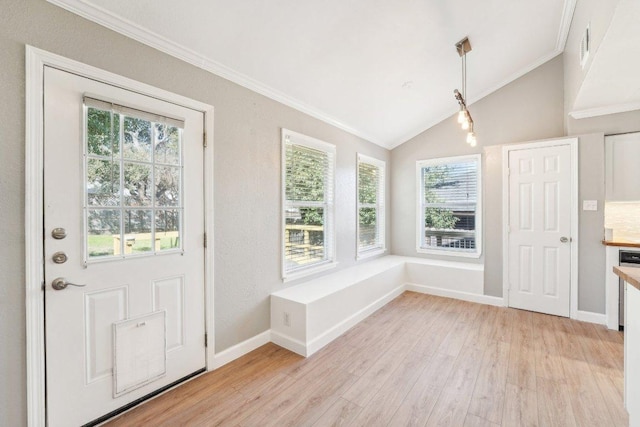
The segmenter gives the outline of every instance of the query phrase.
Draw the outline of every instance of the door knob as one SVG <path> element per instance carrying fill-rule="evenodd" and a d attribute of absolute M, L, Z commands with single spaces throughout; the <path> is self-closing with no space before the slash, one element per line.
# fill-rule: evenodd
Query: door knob
<path fill-rule="evenodd" d="M 87 285 L 80 285 L 67 282 L 65 278 L 60 277 L 55 279 L 52 282 L 52 288 L 55 290 L 63 290 L 67 288 L 67 286 L 84 287 Z"/>
<path fill-rule="evenodd" d="M 564 237 L 564 236 L 560 238 L 560 242 L 565 243 L 569 242 L 571 240 L 567 237 Z"/>

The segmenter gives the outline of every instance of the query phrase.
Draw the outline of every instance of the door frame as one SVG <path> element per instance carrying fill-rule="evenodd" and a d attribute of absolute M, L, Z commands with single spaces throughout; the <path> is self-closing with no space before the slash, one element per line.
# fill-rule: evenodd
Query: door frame
<path fill-rule="evenodd" d="M 579 237 L 579 171 L 578 138 L 573 137 L 506 145 L 502 147 L 502 217 L 503 231 L 502 235 L 503 289 L 503 303 L 505 307 L 509 307 L 509 252 L 508 248 L 509 236 L 509 207 L 510 203 L 509 188 L 509 155 L 511 151 L 559 146 L 570 146 L 571 155 L 571 170 L 570 174 L 571 180 L 570 188 L 571 200 L 570 218 L 571 224 L 571 235 L 570 248 L 571 252 L 570 281 L 570 318 L 574 319 L 578 318 L 578 259 Z"/>
<path fill-rule="evenodd" d="M 43 104 L 44 86 L 44 67 L 51 67 L 195 110 L 204 113 L 204 186 L 205 230 L 208 242 L 213 242 L 213 179 L 214 175 L 213 148 L 214 110 L 213 106 L 142 83 L 26 44 L 25 143 L 25 256 L 26 350 L 27 391 L 27 413 L 29 426 L 45 426 L 46 418 L 44 297 L 44 268 L 43 225 L 44 209 L 43 200 L 44 190 L 43 183 L 44 173 L 43 164 L 44 134 L 43 130 L 44 108 Z M 208 338 L 206 350 L 206 367 L 208 371 L 214 369 L 215 342 L 214 315 L 214 268 L 213 244 L 208 244 L 205 248 L 205 332 Z"/>

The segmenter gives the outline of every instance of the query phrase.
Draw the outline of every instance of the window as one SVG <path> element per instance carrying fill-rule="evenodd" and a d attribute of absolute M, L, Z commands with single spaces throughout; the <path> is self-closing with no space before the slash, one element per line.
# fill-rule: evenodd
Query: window
<path fill-rule="evenodd" d="M 111 259 L 182 250 L 182 225 L 183 211 L 182 180 L 183 172 L 181 148 L 183 121 L 177 120 L 86 97 L 84 101 L 85 119 L 85 200 L 84 205 L 86 237 L 85 260 Z"/>
<path fill-rule="evenodd" d="M 282 129 L 283 147 L 283 243 L 283 277 L 286 279 L 308 274 L 321 268 L 328 268 L 334 266 L 334 190 L 335 146 L 288 130 Z"/>
<path fill-rule="evenodd" d="M 357 249 L 358 258 L 379 254 L 385 250 L 385 196 L 384 192 L 385 186 L 385 162 L 358 153 L 357 180 L 358 184 L 357 205 L 358 212 L 357 229 L 358 240 Z"/>
<path fill-rule="evenodd" d="M 481 250 L 481 193 L 480 155 L 457 157 L 417 161 L 418 198 L 418 235 L 417 248 L 418 252 L 454 255 L 473 257 L 479 257 Z"/>

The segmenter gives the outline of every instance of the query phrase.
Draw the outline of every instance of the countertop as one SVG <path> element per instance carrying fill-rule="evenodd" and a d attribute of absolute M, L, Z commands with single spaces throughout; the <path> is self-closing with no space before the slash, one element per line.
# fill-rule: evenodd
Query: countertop
<path fill-rule="evenodd" d="M 607 246 L 611 246 L 626 247 L 640 248 L 640 243 L 636 242 L 627 241 L 621 240 L 614 241 L 602 240 L 602 244 Z"/>
<path fill-rule="evenodd" d="M 640 268 L 636 267 L 613 266 L 614 273 L 628 283 L 640 290 Z"/>

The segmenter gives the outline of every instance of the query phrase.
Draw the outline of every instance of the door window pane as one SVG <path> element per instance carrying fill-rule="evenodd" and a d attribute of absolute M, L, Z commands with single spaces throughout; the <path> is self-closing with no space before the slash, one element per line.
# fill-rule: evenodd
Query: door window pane
<path fill-rule="evenodd" d="M 125 253 L 140 253 L 153 251 L 153 247 L 152 242 L 153 238 L 152 233 L 152 210 L 126 210 L 123 221 L 125 232 Z"/>
<path fill-rule="evenodd" d="M 151 161 L 151 122 L 133 117 L 124 117 L 124 139 L 123 150 L 125 158 L 134 160 L 147 161 Z"/>
<path fill-rule="evenodd" d="M 155 142 L 155 161 L 158 163 L 177 165 L 180 163 L 180 139 L 181 129 L 174 126 L 163 125 L 156 123 Z"/>
<path fill-rule="evenodd" d="M 156 223 L 155 235 L 157 240 L 156 244 L 159 246 L 155 250 L 161 251 L 179 249 L 181 242 L 181 220 L 182 210 L 156 210 L 155 225 Z"/>
<path fill-rule="evenodd" d="M 179 121 L 100 101 L 86 98 L 86 151 L 85 178 L 87 195 L 85 211 L 87 220 L 87 259 L 134 256 L 172 250 L 183 250 L 181 233 L 183 213 L 182 188 L 182 129 Z"/>
<path fill-rule="evenodd" d="M 152 206 L 151 172 L 152 168 L 150 164 L 124 162 L 124 200 L 126 206 Z"/>
<path fill-rule="evenodd" d="M 87 113 L 87 117 L 88 139 L 87 137 L 88 152 L 93 155 L 100 156 L 110 157 L 119 153 L 120 130 L 120 116 L 111 112 L 89 107 Z"/>
<path fill-rule="evenodd" d="M 87 227 L 88 228 L 87 241 L 88 253 L 90 257 L 99 257 L 116 255 L 121 252 L 120 231 L 120 210 L 105 209 L 105 210 L 88 210 Z"/>
<path fill-rule="evenodd" d="M 174 167 L 156 167 L 155 172 L 155 178 L 156 184 L 155 188 L 156 206 L 161 206 L 172 207 L 180 205 L 180 168 Z"/>
<path fill-rule="evenodd" d="M 89 206 L 118 206 L 120 203 L 120 172 L 119 163 L 108 160 L 89 158 L 87 162 L 87 179 L 86 183 L 87 197 L 87 202 Z"/>

